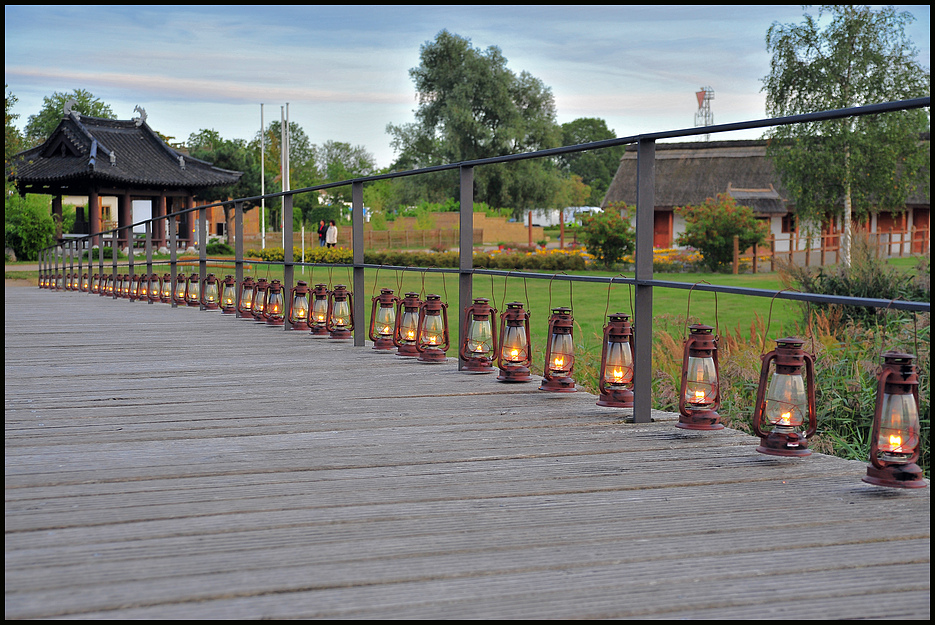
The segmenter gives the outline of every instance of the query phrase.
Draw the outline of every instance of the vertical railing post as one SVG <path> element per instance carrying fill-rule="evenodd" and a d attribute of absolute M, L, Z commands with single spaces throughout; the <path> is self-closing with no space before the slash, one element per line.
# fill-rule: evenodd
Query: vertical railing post
<path fill-rule="evenodd" d="M 282 196 L 282 229 L 284 258 L 283 263 L 283 284 L 284 322 L 283 326 L 285 330 L 291 330 L 293 326 L 289 319 L 289 313 L 291 308 L 290 293 L 293 286 L 294 270 L 293 201 L 295 197 L 291 194 Z"/>
<path fill-rule="evenodd" d="M 235 254 L 235 291 L 237 299 L 237 303 L 235 317 L 240 318 L 241 316 L 239 300 L 244 278 L 244 266 L 243 217 L 243 202 L 239 201 L 234 203 Z"/>
<path fill-rule="evenodd" d="M 653 289 L 650 284 L 640 284 L 653 279 L 653 243 L 655 156 L 655 140 L 642 139 L 638 142 L 635 270 L 636 286 L 635 290 L 634 377 L 634 398 L 633 419 L 635 423 L 651 423 L 652 391 L 652 309 Z"/>
<path fill-rule="evenodd" d="M 134 251 L 132 225 L 132 217 L 129 224 L 125 226 L 128 249 L 128 272 L 131 282 L 134 275 Z M 129 301 L 135 301 L 134 299 Z"/>
<path fill-rule="evenodd" d="M 154 223 L 151 219 L 145 222 L 145 243 L 146 265 L 146 274 L 144 277 L 151 287 L 150 277 L 153 272 L 153 227 Z M 150 305 L 155 303 L 151 293 L 147 290 L 149 296 L 147 300 Z"/>
<path fill-rule="evenodd" d="M 74 243 L 75 245 L 75 250 L 78 256 L 78 274 L 79 292 L 82 283 L 83 265 L 84 267 L 83 259 L 84 261 L 83 240 L 79 239 L 75 239 Z"/>
<path fill-rule="evenodd" d="M 353 280 L 353 292 L 354 346 L 359 347 L 364 346 L 369 327 L 365 317 L 365 304 L 364 293 L 365 289 L 364 272 L 364 227 L 363 204 L 363 183 L 355 180 L 352 184 L 352 218 Z"/>
<path fill-rule="evenodd" d="M 170 300 L 172 308 L 177 308 L 177 304 L 175 298 L 175 293 L 177 286 L 177 259 L 178 223 L 174 213 L 167 214 L 167 222 L 169 239 L 170 257 L 170 281 L 172 292 Z"/>
<path fill-rule="evenodd" d="M 119 229 L 110 230 L 112 257 L 112 273 L 114 288 L 112 299 L 119 299 L 119 294 L 117 290 L 118 260 L 118 237 Z"/>
<path fill-rule="evenodd" d="M 460 173 L 459 244 L 459 288 L 458 317 L 458 339 L 456 352 L 460 353 L 460 334 L 465 325 L 465 314 L 467 309 L 472 303 L 473 259 L 473 167 L 467 166 L 460 166 Z M 464 364 L 459 356 L 458 361 L 458 371 L 463 369 Z"/>
<path fill-rule="evenodd" d="M 207 262 L 207 209 L 203 206 L 198 209 L 198 238 L 199 260 L 199 296 L 202 295 L 203 287 L 207 272 L 206 266 Z M 199 301 L 199 310 L 205 310 L 204 304 Z"/>

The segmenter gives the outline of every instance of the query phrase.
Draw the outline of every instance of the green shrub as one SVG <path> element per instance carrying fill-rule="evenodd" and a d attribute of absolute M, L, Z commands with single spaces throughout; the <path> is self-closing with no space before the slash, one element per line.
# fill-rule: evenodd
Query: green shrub
<path fill-rule="evenodd" d="M 589 252 L 605 267 L 610 268 L 621 260 L 627 255 L 633 252 L 635 244 L 635 232 L 629 219 L 620 217 L 620 212 L 629 210 L 624 202 L 610 204 L 604 211 L 583 219 L 581 228 L 578 236 Z"/>
<path fill-rule="evenodd" d="M 718 194 L 716 199 L 708 198 L 701 206 L 687 206 L 675 209 L 675 213 L 685 218 L 685 232 L 677 238 L 678 245 L 693 247 L 702 253 L 705 264 L 711 272 L 716 272 L 731 265 L 733 260 L 734 236 L 738 236 L 741 252 L 756 244 L 761 244 L 766 239 L 768 226 L 757 220 L 751 208 L 737 205 L 733 197 L 726 194 Z"/>
<path fill-rule="evenodd" d="M 4 246 L 12 249 L 18 260 L 38 260 L 40 251 L 54 243 L 55 227 L 49 208 L 48 197 L 30 194 L 23 198 L 16 192 L 8 193 L 5 203 L 5 211 L 4 220 L 5 224 Z"/>
<path fill-rule="evenodd" d="M 210 242 L 206 247 L 206 254 L 210 256 L 231 256 L 235 254 L 235 250 L 227 243 L 219 241 Z"/>

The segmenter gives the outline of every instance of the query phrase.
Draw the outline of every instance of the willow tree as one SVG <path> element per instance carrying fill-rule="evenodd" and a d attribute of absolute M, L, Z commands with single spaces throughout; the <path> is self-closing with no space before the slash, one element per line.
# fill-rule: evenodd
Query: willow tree
<path fill-rule="evenodd" d="M 849 265 L 852 219 L 864 219 L 873 211 L 904 211 L 909 195 L 928 182 L 929 150 L 919 139 L 929 125 L 927 110 L 914 110 L 779 127 L 769 131 L 769 152 L 796 207 L 798 220 L 813 225 L 838 216 L 843 217 L 843 261 Z M 929 95 L 930 73 L 916 61 L 917 53 L 904 29 L 914 18 L 907 12 L 897 13 L 891 6 L 876 10 L 867 7 L 838 5 L 821 7 L 816 18 L 805 13 L 802 24 L 772 24 L 766 35 L 766 47 L 772 54 L 771 71 L 764 79 L 767 115 L 782 116 L 908 99 Z"/>

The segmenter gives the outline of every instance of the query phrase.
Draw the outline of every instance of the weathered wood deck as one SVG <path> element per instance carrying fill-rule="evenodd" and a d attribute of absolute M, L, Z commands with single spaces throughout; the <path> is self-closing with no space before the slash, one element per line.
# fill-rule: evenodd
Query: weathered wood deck
<path fill-rule="evenodd" d="M 799 461 L 756 454 L 756 440 L 737 431 L 689 432 L 674 428 L 675 415 L 659 413 L 651 425 L 626 424 L 621 411 L 596 406 L 594 395 L 540 393 L 537 383 L 504 386 L 491 375 L 458 374 L 456 364 L 431 365 L 208 312 L 27 288 L 5 289 L 5 618 L 930 618 L 930 488 L 903 492 L 861 483 L 866 464 L 815 454 Z"/>

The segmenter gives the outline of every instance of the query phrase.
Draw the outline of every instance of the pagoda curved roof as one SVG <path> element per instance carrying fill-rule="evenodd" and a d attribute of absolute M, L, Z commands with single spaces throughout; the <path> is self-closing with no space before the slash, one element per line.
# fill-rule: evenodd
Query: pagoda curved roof
<path fill-rule="evenodd" d="M 131 189 L 197 189 L 236 184 L 243 172 L 222 169 L 178 151 L 168 145 L 142 120 L 114 120 L 83 116 L 69 112 L 43 144 L 19 153 L 12 158 L 8 178 L 16 182 L 21 193 L 51 193 L 56 192 L 86 194 L 89 189 L 105 187 Z"/>

